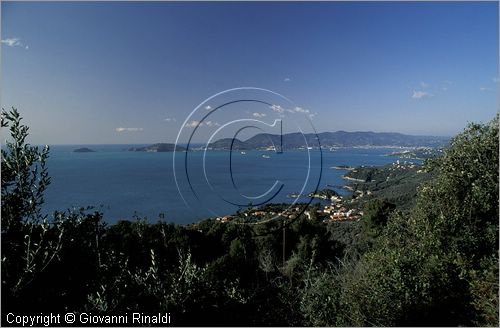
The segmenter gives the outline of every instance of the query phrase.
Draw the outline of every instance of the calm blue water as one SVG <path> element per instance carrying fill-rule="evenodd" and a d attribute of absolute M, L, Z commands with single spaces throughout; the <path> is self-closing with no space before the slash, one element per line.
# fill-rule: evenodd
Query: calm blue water
<path fill-rule="evenodd" d="M 153 153 L 124 151 L 132 145 L 66 145 L 51 147 L 48 167 L 52 182 L 46 193 L 45 210 L 49 212 L 84 206 L 102 206 L 106 221 L 112 223 L 120 219 L 131 219 L 135 213 L 156 222 L 159 213 L 164 213 L 166 221 L 178 223 L 190 223 L 206 217 L 235 213 L 239 205 L 246 208 L 250 202 L 255 205 L 268 200 L 274 203 L 295 201 L 288 194 L 303 190 L 306 194 L 314 190 L 319 181 L 319 189 L 324 188 L 328 185 L 340 186 L 345 183 L 341 176 L 346 172 L 330 168 L 337 165 L 382 165 L 393 162 L 397 158 L 385 156 L 392 149 L 339 149 L 333 152 L 323 151 L 322 175 L 320 181 L 321 164 L 319 151 L 311 151 L 309 160 L 308 151 L 287 151 L 280 155 L 272 152 L 248 151 L 244 154 L 233 152 L 230 166 L 230 153 L 221 151 L 176 153 L 176 172 L 182 197 L 175 182 L 173 167 L 173 153 Z M 93 153 L 76 153 L 72 150 L 85 146 L 97 151 Z M 257 197 L 270 189 L 276 181 L 276 187 L 262 197 Z M 186 161 L 189 181 L 184 168 Z M 298 201 L 309 201 L 306 197 Z"/>

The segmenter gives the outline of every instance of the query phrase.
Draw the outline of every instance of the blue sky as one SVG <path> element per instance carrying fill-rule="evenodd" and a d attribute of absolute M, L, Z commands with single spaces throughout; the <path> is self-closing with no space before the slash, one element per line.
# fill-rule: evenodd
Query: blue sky
<path fill-rule="evenodd" d="M 470 121 L 487 122 L 498 112 L 498 2 L 342 3 L 333 2 L 301 3 L 226 3 L 178 3 L 82 2 L 64 3 L 2 2 L 1 40 L 2 108 L 18 107 L 30 126 L 32 143 L 65 144 L 135 143 L 173 142 L 187 115 L 201 102 L 217 92 L 241 86 L 251 86 L 272 90 L 288 97 L 311 114 L 314 126 L 319 131 L 386 131 L 428 135 L 454 135 Z"/>

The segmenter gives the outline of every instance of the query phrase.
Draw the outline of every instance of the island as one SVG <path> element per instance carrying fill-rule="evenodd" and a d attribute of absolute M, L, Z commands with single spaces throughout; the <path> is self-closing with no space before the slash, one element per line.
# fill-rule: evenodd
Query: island
<path fill-rule="evenodd" d="M 95 152 L 96 151 L 91 149 L 84 147 L 76 149 L 72 152 L 83 153 Z"/>
<path fill-rule="evenodd" d="M 186 148 L 181 146 L 176 145 L 171 143 L 158 143 L 149 146 L 141 147 L 132 147 L 128 149 L 128 151 L 145 152 L 165 152 L 182 151 L 186 151 Z"/>

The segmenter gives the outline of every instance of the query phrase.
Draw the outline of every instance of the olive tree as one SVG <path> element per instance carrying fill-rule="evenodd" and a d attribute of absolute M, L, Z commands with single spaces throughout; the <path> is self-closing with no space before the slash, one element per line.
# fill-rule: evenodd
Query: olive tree
<path fill-rule="evenodd" d="M 10 135 L 1 151 L 1 220 L 2 242 L 2 285 L 15 295 L 20 290 L 32 281 L 36 274 L 44 270 L 61 249 L 63 232 L 61 221 L 49 222 L 47 215 L 42 213 L 42 206 L 44 202 L 44 193 L 50 183 L 50 179 L 46 164 L 49 154 L 49 147 L 46 146 L 42 149 L 27 142 L 29 128 L 22 124 L 22 118 L 16 108 L 12 108 L 9 112 L 2 109 L 1 118 L 2 131 L 8 130 Z"/>

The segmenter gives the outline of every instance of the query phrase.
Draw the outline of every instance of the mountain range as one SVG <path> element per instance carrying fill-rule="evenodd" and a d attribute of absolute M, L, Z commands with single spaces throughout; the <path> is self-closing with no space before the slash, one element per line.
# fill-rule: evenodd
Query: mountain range
<path fill-rule="evenodd" d="M 334 132 L 326 132 L 315 134 L 305 134 L 297 133 L 283 134 L 282 139 L 284 149 L 296 149 L 308 147 L 318 148 L 318 138 L 322 147 L 346 147 L 369 146 L 381 147 L 385 146 L 410 147 L 442 147 L 447 145 L 449 141 L 450 137 L 430 136 L 421 136 L 407 135 L 399 133 L 377 132 L 355 132 L 338 131 Z M 274 146 L 279 150 L 281 139 L 280 135 L 262 133 L 254 136 L 244 141 L 238 139 L 234 139 L 233 150 L 241 150 L 264 149 Z M 227 150 L 231 148 L 232 138 L 223 138 L 212 143 L 207 147 L 216 150 Z"/>

